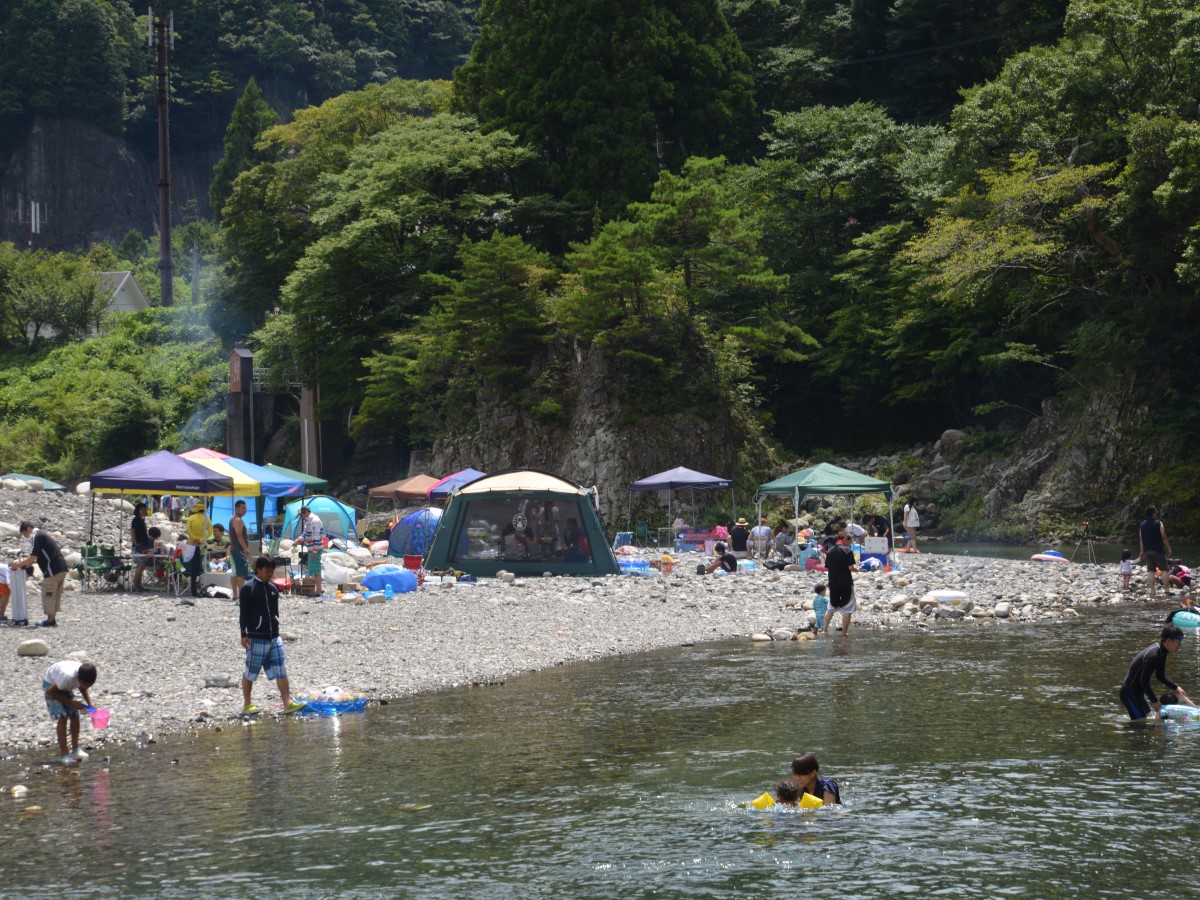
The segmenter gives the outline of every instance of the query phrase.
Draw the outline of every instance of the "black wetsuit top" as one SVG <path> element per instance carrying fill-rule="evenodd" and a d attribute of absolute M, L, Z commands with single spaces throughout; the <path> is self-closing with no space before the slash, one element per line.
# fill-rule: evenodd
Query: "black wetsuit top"
<path fill-rule="evenodd" d="M 1179 686 L 1165 675 L 1165 669 L 1168 653 L 1160 642 L 1156 642 L 1137 654 L 1131 663 L 1124 684 L 1125 688 L 1139 691 L 1150 700 L 1152 705 L 1158 702 L 1158 698 L 1150 686 L 1151 678 L 1156 677 L 1163 684 L 1174 691 Z"/>

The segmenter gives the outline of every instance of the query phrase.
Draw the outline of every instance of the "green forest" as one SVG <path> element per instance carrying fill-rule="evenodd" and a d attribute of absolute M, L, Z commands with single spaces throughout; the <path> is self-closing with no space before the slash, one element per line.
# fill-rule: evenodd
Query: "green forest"
<path fill-rule="evenodd" d="M 946 0 L 760 0 L 400 2 L 195 2 L 177 3 L 176 140 L 225 147 L 211 194 L 215 216 L 178 241 L 179 298 L 191 291 L 188 246 L 203 249 L 199 307 L 147 315 L 138 328 L 186 331 L 206 325 L 216 337 L 195 369 L 204 373 L 234 341 L 247 340 L 275 375 L 322 385 L 322 415 L 349 421 L 353 436 L 386 435 L 413 446 L 469 421 L 479 397 L 501 397 L 540 421 L 563 420 L 574 399 L 557 388 L 565 346 L 596 345 L 614 361 L 608 386 L 635 422 L 666 408 L 733 408 L 744 430 L 785 456 L 832 448 L 851 453 L 933 439 L 945 427 L 974 428 L 1001 455 L 1049 397 L 1076 404 L 1133 383 L 1184 464 L 1199 433 L 1188 346 L 1200 336 L 1200 13 L 1190 0 L 1011 0 L 980 9 Z M 80 117 L 144 143 L 150 133 L 144 24 L 126 4 L 100 0 L 15 1 L 0 18 L 0 135 L 39 113 Z M 87 366 L 73 336 L 30 342 L 27 316 L 4 314 L 1 337 L 23 358 Z M 52 472 L 109 462 L 105 441 L 59 445 L 30 433 L 22 445 Z M 9 423 L 44 422 L 25 380 L 0 380 L 0 408 Z M 173 444 L 188 411 L 156 411 L 144 448 Z M 0 255 L 0 302 L 17 303 L 7 285 L 35 278 L 12 250 Z M 122 248 L 79 248 L 142 265 L 153 292 L 158 283 L 134 235 Z M 66 268 L 82 259 L 65 253 L 42 269 Z"/>

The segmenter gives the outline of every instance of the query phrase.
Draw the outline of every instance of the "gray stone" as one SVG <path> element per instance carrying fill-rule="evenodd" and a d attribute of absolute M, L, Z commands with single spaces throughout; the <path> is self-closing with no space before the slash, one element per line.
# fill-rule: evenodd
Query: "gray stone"
<path fill-rule="evenodd" d="M 771 640 L 776 641 L 789 641 L 793 640 L 795 636 L 793 632 L 787 629 L 777 629 L 772 631 L 771 636 Z"/>
<path fill-rule="evenodd" d="M 49 647 L 46 641 L 36 638 L 23 641 L 18 645 L 17 652 L 17 656 L 32 657 L 45 656 L 49 654 Z"/>
<path fill-rule="evenodd" d="M 291 632 L 281 631 L 279 636 L 286 642 L 296 642 L 299 638 L 297 634 Z"/>
<path fill-rule="evenodd" d="M 768 642 L 772 641 L 771 635 L 763 633 L 755 633 L 750 636 L 750 640 L 753 642 Z"/>
<path fill-rule="evenodd" d="M 204 676 L 205 688 L 228 688 L 236 686 L 238 682 L 234 677 L 227 673 L 215 673 Z"/>
<path fill-rule="evenodd" d="M 1011 604 L 1003 601 L 996 604 L 993 610 L 995 617 L 1000 618 L 1008 618 L 1011 613 Z"/>

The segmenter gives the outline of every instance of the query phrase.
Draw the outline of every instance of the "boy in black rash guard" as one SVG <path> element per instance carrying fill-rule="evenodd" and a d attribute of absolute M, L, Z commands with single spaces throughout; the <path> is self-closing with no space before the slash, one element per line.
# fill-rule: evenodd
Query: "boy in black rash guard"
<path fill-rule="evenodd" d="M 251 703 L 252 687 L 260 671 L 265 669 L 268 680 L 275 680 L 282 699 L 284 714 L 290 714 L 304 707 L 305 703 L 291 700 L 283 642 L 279 633 L 278 588 L 271 581 L 275 569 L 273 559 L 260 555 L 255 562 L 254 575 L 241 588 L 239 594 L 241 643 L 246 652 L 245 667 L 241 683 L 244 704 L 243 715 L 251 715 L 261 711 Z"/>
<path fill-rule="evenodd" d="M 1168 654 L 1179 651 L 1183 636 L 1183 630 L 1170 623 L 1162 629 L 1160 640 L 1138 653 L 1131 663 L 1124 683 L 1120 690 L 1120 699 L 1131 719 L 1135 721 L 1147 718 L 1152 708 L 1158 717 L 1160 702 L 1150 685 L 1151 678 L 1155 677 L 1163 684 L 1174 691 L 1186 701 L 1191 702 L 1185 691 L 1165 675 L 1165 667 Z"/>

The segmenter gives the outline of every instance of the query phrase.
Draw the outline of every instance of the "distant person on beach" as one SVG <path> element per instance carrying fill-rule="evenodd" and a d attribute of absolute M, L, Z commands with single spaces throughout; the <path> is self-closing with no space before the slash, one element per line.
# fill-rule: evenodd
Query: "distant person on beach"
<path fill-rule="evenodd" d="M 725 543 L 718 542 L 714 546 L 714 557 L 712 563 L 706 567 L 701 564 L 699 574 L 711 574 L 719 569 L 729 573 L 736 573 L 738 569 L 738 560 L 732 553 L 728 552 Z"/>
<path fill-rule="evenodd" d="M 45 619 L 37 623 L 38 627 L 55 627 L 57 614 L 61 609 L 62 597 L 68 566 L 58 543 L 48 534 L 27 521 L 22 521 L 19 526 L 19 534 L 31 541 L 31 554 L 24 559 L 10 563 L 11 568 L 27 568 L 36 563 L 41 570 L 43 576 L 41 584 L 41 598 Z"/>
<path fill-rule="evenodd" d="M 1128 591 L 1131 585 L 1132 569 L 1132 555 L 1130 549 L 1124 549 L 1121 558 L 1119 565 L 1119 573 L 1122 577 L 1123 581 L 1123 590 Z"/>
<path fill-rule="evenodd" d="M 206 543 L 212 535 L 212 525 L 205 512 L 204 503 L 194 503 L 185 525 L 186 539 L 190 551 L 184 550 L 184 560 L 185 570 L 189 577 L 190 593 L 193 598 L 200 597 L 200 579 L 204 569 Z"/>
<path fill-rule="evenodd" d="M 824 632 L 828 635 L 828 629 L 834 613 L 842 614 L 842 633 L 847 635 L 852 615 L 856 610 L 852 572 L 859 570 L 853 553 L 849 546 L 849 536 L 847 532 L 842 531 L 837 534 L 835 544 L 826 555 L 825 563 L 828 575 L 830 609 L 826 612 L 823 627 Z"/>
<path fill-rule="evenodd" d="M 7 609 L 11 594 L 10 582 L 11 570 L 8 564 L 0 563 L 0 624 L 8 624 Z"/>
<path fill-rule="evenodd" d="M 140 502 L 135 505 L 133 518 L 131 522 L 130 533 L 133 560 L 136 565 L 132 581 L 132 590 L 141 592 L 143 575 L 149 559 L 145 556 L 153 550 L 153 543 L 149 536 L 146 520 L 149 511 L 145 503 Z"/>
<path fill-rule="evenodd" d="M 826 621 L 829 602 L 827 595 L 828 587 L 825 583 L 818 583 L 814 589 L 814 596 L 812 599 L 812 606 L 815 617 L 815 628 L 821 630 L 826 633 L 827 624 Z"/>
<path fill-rule="evenodd" d="M 305 506 L 300 509 L 299 515 L 302 526 L 302 533 L 300 539 L 304 547 L 305 575 L 314 578 L 315 592 L 319 597 L 323 592 L 321 559 L 323 539 L 323 523 L 319 516 L 313 513 L 309 507 Z"/>
<path fill-rule="evenodd" d="M 754 550 L 754 554 L 765 559 L 767 557 L 771 543 L 772 532 L 768 522 L 768 518 L 760 518 L 759 524 L 750 529 L 750 537 Z"/>
<path fill-rule="evenodd" d="M 89 690 L 96 682 L 98 675 L 95 664 L 73 660 L 64 660 L 54 664 L 47 669 L 43 677 L 42 688 L 51 720 L 55 722 L 60 755 L 59 762 L 63 765 L 75 765 L 88 758 L 88 754 L 79 747 L 80 720 L 79 712 L 92 704 Z M 68 752 L 67 736 L 68 724 L 70 729 L 71 751 Z M 74 690 L 79 690 L 83 700 L 76 700 Z"/>
<path fill-rule="evenodd" d="M 748 557 L 748 544 L 750 533 L 747 520 L 744 518 L 739 518 L 729 533 L 730 551 L 736 558 L 740 559 Z"/>
<path fill-rule="evenodd" d="M 232 570 L 231 581 L 232 596 L 236 598 L 240 596 L 240 590 L 245 581 L 249 576 L 249 543 L 244 521 L 244 515 L 246 511 L 246 501 L 238 500 L 234 507 L 234 515 L 230 521 L 230 542 L 229 553 Z"/>
<path fill-rule="evenodd" d="M 1168 581 L 1170 586 L 1184 588 L 1190 590 L 1192 579 L 1189 568 L 1180 564 L 1176 564 L 1171 566 L 1168 576 Z"/>
<path fill-rule="evenodd" d="M 920 526 L 920 518 L 916 507 L 917 497 L 912 495 L 904 506 L 902 514 L 902 523 L 908 536 L 908 545 L 903 551 L 913 553 L 920 552 L 917 546 L 917 532 Z"/>
<path fill-rule="evenodd" d="M 267 680 L 275 680 L 280 693 L 284 714 L 292 714 L 306 705 L 291 699 L 285 659 L 284 645 L 279 633 L 279 590 L 272 580 L 275 568 L 273 560 L 266 556 L 259 556 L 254 563 L 254 575 L 241 589 L 238 597 L 241 643 L 246 652 L 245 665 L 241 685 L 244 704 L 242 714 L 253 714 L 261 711 L 252 702 L 252 687 L 260 671 L 265 669 Z"/>
<path fill-rule="evenodd" d="M 1150 686 L 1151 678 L 1155 678 L 1189 703 L 1190 699 L 1182 688 L 1166 676 L 1165 669 L 1168 655 L 1179 651 L 1184 636 L 1182 629 L 1172 623 L 1162 628 L 1159 641 L 1152 644 L 1137 654 L 1131 663 L 1119 694 L 1122 704 L 1132 720 L 1139 721 L 1149 716 L 1151 708 L 1158 716 L 1160 705 L 1159 698 Z"/>
<path fill-rule="evenodd" d="M 1156 507 L 1150 505 L 1146 511 L 1146 517 L 1139 526 L 1140 560 L 1144 560 L 1147 568 L 1151 598 L 1155 598 L 1157 581 L 1161 581 L 1168 596 L 1170 595 L 1169 570 L 1167 558 L 1173 552 L 1163 524 L 1159 519 Z"/>
<path fill-rule="evenodd" d="M 833 780 L 819 775 L 819 763 L 815 755 L 811 753 L 807 753 L 794 759 L 791 766 L 794 781 L 802 793 L 807 793 L 822 800 L 825 805 L 841 804 L 840 793 L 837 783 Z"/>

